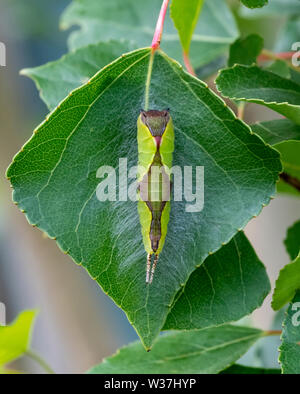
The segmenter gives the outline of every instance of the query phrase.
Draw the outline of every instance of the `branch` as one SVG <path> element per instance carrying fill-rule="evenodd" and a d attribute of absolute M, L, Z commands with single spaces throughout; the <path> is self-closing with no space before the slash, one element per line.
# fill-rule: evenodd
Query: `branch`
<path fill-rule="evenodd" d="M 300 180 L 295 177 L 291 176 L 288 174 L 284 172 L 280 174 L 280 179 L 284 181 L 284 182 L 288 184 L 300 192 Z"/>

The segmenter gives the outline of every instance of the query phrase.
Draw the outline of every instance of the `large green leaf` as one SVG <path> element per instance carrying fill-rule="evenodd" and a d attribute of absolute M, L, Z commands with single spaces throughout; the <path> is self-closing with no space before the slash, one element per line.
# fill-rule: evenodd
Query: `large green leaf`
<path fill-rule="evenodd" d="M 145 0 L 141 1 L 131 0 L 74 0 L 62 15 L 61 26 L 65 29 L 77 24 L 81 28 L 71 33 L 68 45 L 73 49 L 100 41 L 123 38 L 136 42 L 136 48 L 150 46 L 153 36 L 156 22 L 162 2 L 161 0 Z M 205 2 L 200 17 L 199 22 L 195 30 L 191 46 L 191 59 L 195 68 L 209 62 L 225 52 L 230 44 L 237 38 L 238 32 L 234 18 L 226 3 L 222 0 L 210 0 Z M 167 16 L 165 23 L 162 47 L 170 56 L 182 62 L 182 52 L 177 32 L 171 19 Z"/>
<path fill-rule="evenodd" d="M 216 80 L 217 86 L 222 95 L 229 98 L 263 105 L 281 114 L 294 121 L 295 123 L 300 124 L 300 85 L 288 79 L 283 78 L 270 71 L 264 70 L 256 66 L 250 66 L 236 65 L 234 67 L 222 70 Z"/>
<path fill-rule="evenodd" d="M 294 261 L 287 265 L 282 268 L 276 281 L 276 283 L 272 301 L 272 306 L 274 310 L 278 310 L 293 299 L 297 290 L 300 289 L 300 225 L 300 221 L 297 221 L 288 231 L 288 235 L 285 241 L 286 246 L 290 256 Z"/>
<path fill-rule="evenodd" d="M 37 311 L 25 311 L 20 313 L 16 320 L 12 324 L 8 326 L 0 326 L 0 370 L 5 364 L 9 363 L 23 355 L 29 348 L 31 339 L 31 334 L 33 326 L 34 321 L 37 314 Z"/>
<path fill-rule="evenodd" d="M 7 173 L 14 189 L 13 198 L 26 213 L 28 220 L 56 240 L 60 248 L 71 256 L 74 261 L 87 269 L 89 273 L 126 313 L 148 349 L 163 326 L 175 296 L 193 271 L 202 263 L 209 253 L 215 252 L 268 203 L 275 190 L 275 183 L 281 167 L 278 153 L 264 144 L 260 138 L 250 133 L 250 129 L 234 115 L 206 85 L 183 71 L 181 67 L 160 51 L 155 56 L 150 87 L 150 108 L 170 108 L 175 127 L 175 143 L 174 166 L 205 166 L 205 202 L 203 211 L 192 213 L 186 212 L 186 201 L 173 202 L 165 247 L 162 253 L 153 284 L 147 287 L 145 283 L 145 255 L 141 234 L 136 201 L 99 202 L 96 196 L 96 190 L 100 180 L 95 176 L 101 165 L 108 165 L 118 168 L 120 158 L 128 158 L 128 168 L 137 164 L 136 122 L 140 109 L 144 104 L 145 89 L 151 49 L 147 48 L 127 54 L 102 70 L 91 81 L 75 91 L 35 130 L 34 135 L 15 158 Z"/>
<path fill-rule="evenodd" d="M 56 61 L 50 62 L 42 66 L 28 69 L 23 69 L 20 73 L 33 79 L 39 89 L 41 97 L 49 109 L 53 109 L 73 90 L 86 82 L 102 68 L 124 53 L 134 48 L 130 42 L 110 41 L 105 43 L 101 42 L 97 44 L 92 44 L 69 53 Z"/>
<path fill-rule="evenodd" d="M 207 258 L 200 268 L 193 272 L 186 285 L 179 294 L 165 324 L 164 329 L 188 329 L 201 328 L 223 324 L 238 320 L 244 316 L 249 314 L 255 309 L 259 307 L 270 290 L 270 284 L 264 267 L 257 257 L 251 245 L 243 233 L 239 232 L 228 244 L 224 246 L 217 252 Z"/>
<path fill-rule="evenodd" d="M 187 54 L 189 51 L 193 33 L 195 29 L 201 10 L 203 6 L 204 0 L 191 0 L 188 2 L 185 0 L 172 0 L 171 7 L 171 16 L 178 31 L 182 47 Z"/>
<path fill-rule="evenodd" d="M 256 58 L 260 53 L 263 48 L 264 41 L 259 35 L 255 34 L 251 34 L 244 38 L 240 38 L 235 41 L 230 47 L 228 63 L 229 68 L 235 64 L 239 64 L 250 65 L 256 62 Z"/>
<path fill-rule="evenodd" d="M 224 326 L 200 330 L 195 330 L 164 335 L 159 338 L 155 344 L 152 351 L 148 353 L 144 352 L 141 344 L 136 342 L 126 347 L 122 348 L 114 355 L 106 359 L 100 364 L 92 368 L 88 373 L 97 374 L 131 374 L 135 373 L 146 374 L 152 374 L 156 373 L 163 374 L 187 374 L 195 373 L 199 374 L 218 373 L 228 367 L 241 357 L 258 339 L 264 335 L 264 332 L 253 328 L 226 325 Z"/>
<path fill-rule="evenodd" d="M 279 360 L 281 364 L 283 374 L 300 374 L 300 291 L 298 291 L 289 306 L 286 317 L 283 323 L 283 330 L 281 338 L 282 339 L 282 343 L 279 349 L 280 353 Z"/>
<path fill-rule="evenodd" d="M 256 8 L 260 8 L 268 4 L 268 0 L 241 0 L 242 4 L 251 9 Z"/>

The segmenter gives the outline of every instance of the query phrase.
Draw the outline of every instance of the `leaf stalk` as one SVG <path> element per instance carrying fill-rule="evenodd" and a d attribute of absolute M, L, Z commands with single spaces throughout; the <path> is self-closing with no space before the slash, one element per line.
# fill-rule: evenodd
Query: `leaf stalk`
<path fill-rule="evenodd" d="M 25 353 L 27 356 L 39 364 L 42 369 L 49 374 L 55 374 L 55 373 L 51 367 L 46 363 L 46 361 L 41 358 L 38 354 L 31 350 L 27 350 Z"/>
<path fill-rule="evenodd" d="M 189 53 L 184 51 L 183 54 L 184 63 L 187 70 L 191 75 L 196 76 L 196 74 L 192 65 L 190 61 L 189 54 Z"/>
<path fill-rule="evenodd" d="M 265 335 L 268 336 L 280 336 L 282 334 L 282 330 L 268 330 L 270 331 L 265 331 Z"/>
<path fill-rule="evenodd" d="M 160 12 L 157 22 L 155 30 L 151 47 L 153 52 L 159 48 L 161 40 L 163 29 L 165 18 L 169 2 L 169 0 L 163 0 L 162 6 Z"/>

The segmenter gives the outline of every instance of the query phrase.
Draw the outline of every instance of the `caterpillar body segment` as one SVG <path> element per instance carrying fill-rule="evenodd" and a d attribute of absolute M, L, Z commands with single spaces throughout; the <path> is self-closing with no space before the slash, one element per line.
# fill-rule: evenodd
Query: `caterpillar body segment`
<path fill-rule="evenodd" d="M 138 192 L 138 209 L 144 246 L 147 254 L 147 265 L 146 282 L 151 284 L 159 255 L 162 251 L 167 232 L 167 228 L 170 214 L 170 190 L 171 186 L 170 169 L 172 166 L 172 156 L 174 149 L 174 130 L 172 120 L 168 110 L 161 111 L 153 110 L 148 111 L 142 111 L 137 122 L 138 133 L 137 137 L 138 141 L 138 151 L 139 155 L 138 172 L 139 189 Z M 154 256 L 153 264 L 151 269 L 152 255 Z"/>

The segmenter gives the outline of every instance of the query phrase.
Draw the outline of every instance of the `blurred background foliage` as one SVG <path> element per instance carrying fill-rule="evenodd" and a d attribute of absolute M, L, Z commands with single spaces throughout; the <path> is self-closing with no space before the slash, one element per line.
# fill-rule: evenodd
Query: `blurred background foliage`
<path fill-rule="evenodd" d="M 37 308 L 41 311 L 34 331 L 33 346 L 57 372 L 75 373 L 85 371 L 121 346 L 135 339 L 136 335 L 125 316 L 88 276 L 84 270 L 71 262 L 69 257 L 62 254 L 53 241 L 43 237 L 41 232 L 29 226 L 25 218 L 11 202 L 11 190 L 4 176 L 5 171 L 13 156 L 31 135 L 33 130 L 44 118 L 48 112 L 31 80 L 19 75 L 20 69 L 40 65 L 58 58 L 67 51 L 67 38 L 70 31 L 63 32 L 58 29 L 60 14 L 70 2 L 69 0 L 0 0 L 0 41 L 5 43 L 7 50 L 7 67 L 0 67 L 0 170 L 0 300 L 7 306 L 7 322 L 12 321 L 21 310 Z M 285 237 L 287 227 L 293 224 L 300 217 L 300 200 L 298 196 L 280 195 L 265 208 L 260 216 L 249 223 L 246 232 L 258 255 L 265 264 L 273 286 L 280 268 L 290 261 L 282 242 Z M 291 42 L 300 41 L 300 27 L 299 18 L 276 10 L 266 15 L 267 9 L 255 11 L 240 9 L 238 0 L 227 1 L 231 6 L 242 36 L 252 33 L 259 33 L 264 39 L 266 49 L 277 51 L 290 51 Z M 267 367 L 277 367 L 276 356 L 277 340 L 269 337 L 244 357 L 246 364 Z M 271 328 L 274 315 L 270 307 L 270 297 L 266 298 L 263 306 L 248 319 L 252 325 L 266 329 Z M 274 118 L 274 113 L 254 104 L 248 104 L 245 120 L 250 123 Z M 212 70 L 224 66 L 227 59 L 223 56 L 197 71 L 202 78 L 208 77 Z M 15 367 L 34 372 L 38 371 L 31 361 L 24 359 L 16 363 Z"/>

